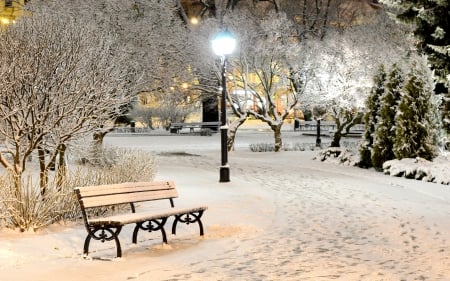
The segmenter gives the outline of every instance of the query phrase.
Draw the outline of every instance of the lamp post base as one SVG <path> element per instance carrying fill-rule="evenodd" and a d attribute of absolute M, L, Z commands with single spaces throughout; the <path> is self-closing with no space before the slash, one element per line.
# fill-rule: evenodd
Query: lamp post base
<path fill-rule="evenodd" d="M 321 147 L 321 140 L 322 139 L 318 138 L 316 140 L 316 145 L 315 146 L 317 147 Z"/>
<path fill-rule="evenodd" d="M 219 182 L 229 182 L 230 180 L 230 170 L 228 166 L 220 166 L 220 177 Z"/>

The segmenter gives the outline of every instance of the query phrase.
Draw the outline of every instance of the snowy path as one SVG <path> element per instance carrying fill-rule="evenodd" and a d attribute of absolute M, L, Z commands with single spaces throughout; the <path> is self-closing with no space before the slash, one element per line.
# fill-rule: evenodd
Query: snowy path
<path fill-rule="evenodd" d="M 255 185 L 271 195 L 274 212 L 258 219 L 265 222 L 264 229 L 254 234 L 252 227 L 245 229 L 225 245 L 221 245 L 222 251 L 186 264 L 182 271 L 168 275 L 166 280 L 450 280 L 450 243 L 448 239 L 450 232 L 450 199 L 447 188 L 439 185 L 394 178 L 355 168 L 343 167 L 306 160 L 302 163 L 293 164 L 286 153 L 269 156 L 256 153 L 232 153 L 232 175 Z M 195 164 L 197 169 L 211 170 L 215 159 L 204 157 L 186 157 L 177 160 L 179 166 Z M 170 174 L 171 166 L 163 167 L 164 173 Z M 256 214 L 265 210 L 253 210 Z M 429 189 L 425 194 L 422 189 Z"/>

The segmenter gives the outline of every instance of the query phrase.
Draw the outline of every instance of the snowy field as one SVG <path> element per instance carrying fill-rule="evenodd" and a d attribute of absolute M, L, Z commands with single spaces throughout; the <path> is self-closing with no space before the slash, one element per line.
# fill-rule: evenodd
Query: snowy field
<path fill-rule="evenodd" d="M 122 258 L 116 260 L 114 243 L 92 242 L 89 258 L 82 258 L 82 248 L 86 232 L 82 224 L 57 225 L 36 234 L 3 230 L 0 234 L 0 280 L 147 280 L 224 280 L 450 280 L 450 186 L 388 176 L 373 171 L 313 160 L 318 151 L 290 151 L 257 153 L 249 151 L 249 144 L 273 141 L 272 133 L 261 130 L 242 130 L 237 134 L 235 150 L 229 154 L 231 183 L 219 183 L 220 145 L 219 133 L 212 136 L 109 136 L 104 141 L 109 145 L 140 149 L 152 152 L 157 159 L 158 171 L 155 179 L 174 179 L 181 197 L 175 201 L 178 206 L 202 204 L 210 206 L 204 215 L 205 237 L 199 238 L 197 225 L 186 226 L 180 225 L 177 236 L 168 236 L 169 245 L 161 245 L 160 233 L 140 233 L 137 247 L 131 244 L 132 225 L 125 227 L 120 236 L 124 253 Z M 315 143 L 315 137 L 308 137 L 286 129 L 283 140 L 287 143 Z M 321 142 L 330 142 L 324 136 Z"/>

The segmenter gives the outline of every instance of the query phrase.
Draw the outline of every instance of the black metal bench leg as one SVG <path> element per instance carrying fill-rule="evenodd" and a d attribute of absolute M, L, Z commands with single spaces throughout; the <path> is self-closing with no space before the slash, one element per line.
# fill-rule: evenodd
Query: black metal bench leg
<path fill-rule="evenodd" d="M 175 217 L 174 221 L 172 225 L 172 234 L 175 235 L 176 235 L 176 227 L 181 215 L 175 215 Z"/>
<path fill-rule="evenodd" d="M 120 242 L 118 238 L 118 236 L 115 236 L 116 247 L 117 249 L 117 255 L 115 256 L 119 257 L 122 257 L 122 252 Z"/>
<path fill-rule="evenodd" d="M 92 227 L 92 228 L 88 230 L 88 234 L 85 240 L 84 247 L 84 255 L 88 255 L 89 251 L 89 247 L 91 239 L 99 240 L 102 242 L 113 240 L 115 241 L 117 252 L 117 257 L 121 257 L 122 256 L 122 252 L 120 242 L 118 236 L 122 228 L 122 226 L 118 226 L 116 227 Z"/>
<path fill-rule="evenodd" d="M 89 246 L 91 238 L 91 236 L 89 233 L 86 237 L 84 244 L 84 248 L 83 253 L 84 255 L 88 255 L 89 251 Z"/>
<path fill-rule="evenodd" d="M 200 232 L 200 236 L 204 236 L 204 232 L 203 225 L 201 221 L 201 217 L 203 214 L 204 210 L 200 210 L 200 211 L 193 212 L 185 214 L 175 215 L 175 217 L 174 221 L 172 225 L 172 234 L 176 236 L 176 229 L 178 222 L 180 222 L 188 224 L 196 222 L 198 223 Z"/>
<path fill-rule="evenodd" d="M 142 223 L 137 223 L 135 226 L 133 233 L 132 239 L 132 243 L 137 244 L 137 235 Z"/>
<path fill-rule="evenodd" d="M 164 227 L 161 227 L 161 229 L 162 239 L 164 244 L 168 244 L 167 239 L 167 237 Z"/>
<path fill-rule="evenodd" d="M 132 239 L 132 243 L 136 244 L 137 242 L 137 237 L 139 229 L 145 230 L 150 232 L 158 230 L 162 231 L 161 232 L 163 243 L 167 244 L 167 236 L 165 231 L 164 226 L 168 218 L 167 217 L 159 219 L 155 219 L 150 221 L 136 223 L 136 225 L 134 229 Z"/>
<path fill-rule="evenodd" d="M 204 236 L 204 232 L 203 225 L 200 219 L 198 219 L 198 221 L 200 232 L 200 236 Z"/>

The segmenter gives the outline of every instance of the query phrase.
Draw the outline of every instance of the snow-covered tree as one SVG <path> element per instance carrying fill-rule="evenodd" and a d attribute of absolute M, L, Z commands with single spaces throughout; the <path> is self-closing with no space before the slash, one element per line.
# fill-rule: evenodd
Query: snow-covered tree
<path fill-rule="evenodd" d="M 364 107 L 364 102 L 373 84 L 372 79 L 376 72 L 376 65 L 387 64 L 397 61 L 406 53 L 411 52 L 411 42 L 405 35 L 404 30 L 398 26 L 384 14 L 380 13 L 378 16 L 366 22 L 348 28 L 341 32 L 329 31 L 324 39 L 316 42 L 313 46 L 312 40 L 308 42 L 316 52 L 314 56 L 314 79 L 310 81 L 309 86 L 301 100 L 303 104 L 313 103 L 325 105 L 329 110 L 329 114 L 336 122 L 337 128 L 333 145 L 339 146 L 340 137 L 345 135 L 358 120 Z"/>
<path fill-rule="evenodd" d="M 365 112 L 363 117 L 363 121 L 365 125 L 365 131 L 363 135 L 363 139 L 359 148 L 360 158 L 359 166 L 365 168 L 372 167 L 372 150 L 374 142 L 374 135 L 377 122 L 379 116 L 380 100 L 381 96 L 385 93 L 385 85 L 387 77 L 384 65 L 380 65 L 377 74 L 373 77 L 374 85 L 371 90 L 369 95 L 366 100 Z"/>
<path fill-rule="evenodd" d="M 389 0 L 382 0 L 382 2 L 394 7 L 398 19 L 404 22 L 414 24 L 414 34 L 417 40 L 417 45 L 420 51 L 428 55 L 428 59 L 435 73 L 437 83 L 435 92 L 439 94 L 444 94 L 443 118 L 445 127 L 448 133 L 450 130 L 450 97 L 449 93 L 450 83 L 450 17 L 449 13 L 450 7 L 450 1 L 444 0 L 405 0 L 401 1 Z"/>
<path fill-rule="evenodd" d="M 243 23 L 242 19 L 247 20 L 247 29 L 236 29 L 240 44 L 238 58 L 230 61 L 230 68 L 233 72 L 233 87 L 236 92 L 242 90 L 249 95 L 253 105 L 241 107 L 247 114 L 268 124 L 273 132 L 275 141 L 275 151 L 280 151 L 282 144 L 281 128 L 285 119 L 289 116 L 303 90 L 306 82 L 305 67 L 303 63 L 308 58 L 308 51 L 298 43 L 297 39 L 291 36 L 292 24 L 282 12 L 277 14 L 270 14 L 262 20 L 253 19 L 249 25 L 249 16 L 241 17 L 241 21 L 234 21 L 234 24 Z"/>
<path fill-rule="evenodd" d="M 126 65 L 127 57 L 123 56 L 112 35 L 103 33 L 87 23 L 80 24 L 77 19 L 61 15 L 55 18 L 53 14 L 35 12 L 31 15 L 23 18 L 0 33 L 0 136 L 5 147 L 0 154 L 0 163 L 7 169 L 14 173 L 19 189 L 21 176 L 25 170 L 28 156 L 34 151 L 38 150 L 41 175 L 41 186 L 44 192 L 49 169 L 55 166 L 56 158 L 60 155 L 60 173 L 64 170 L 64 153 L 69 141 L 93 132 L 114 115 L 119 115 L 120 107 L 129 102 L 133 94 L 135 70 Z"/>
<path fill-rule="evenodd" d="M 226 28 L 236 36 L 238 40 L 237 50 L 227 58 L 226 76 L 228 81 L 227 94 L 227 100 L 236 117 L 229 123 L 228 138 L 229 150 L 233 145 L 233 141 L 240 125 L 250 116 L 268 124 L 274 133 L 276 151 L 282 148 L 281 127 L 293 107 L 297 102 L 299 94 L 298 90 L 302 91 L 300 70 L 298 65 L 306 56 L 306 52 L 300 55 L 302 50 L 295 37 L 291 36 L 292 24 L 283 13 L 271 13 L 262 19 L 254 16 L 250 11 L 240 10 L 226 15 L 221 22 L 216 19 L 205 20 L 203 25 L 197 29 L 199 34 L 196 41 L 200 43 L 197 47 L 207 59 L 200 60 L 206 62 L 216 62 L 210 69 L 214 69 L 215 87 L 208 87 L 208 83 L 203 83 L 198 87 L 203 91 L 217 95 L 221 79 L 221 69 L 222 63 L 212 52 L 209 42 L 218 32 Z M 199 65 L 197 61 L 196 70 L 203 81 L 211 81 L 211 76 L 208 76 L 206 65 Z"/>
<path fill-rule="evenodd" d="M 393 147 L 394 154 L 397 159 L 421 157 L 430 160 L 436 155 L 436 148 L 438 132 L 436 116 L 436 112 L 438 111 L 436 99 L 434 92 L 434 85 L 433 76 L 423 59 L 412 62 L 410 71 L 405 78 L 405 83 L 401 93 L 401 98 L 398 107 L 398 111 L 395 117 L 395 139 Z"/>
<path fill-rule="evenodd" d="M 57 13 L 70 14 L 106 33 L 113 34 L 122 54 L 128 57 L 127 64 L 138 70 L 142 78 L 142 84 L 139 91 L 147 93 L 157 102 L 162 104 L 155 113 L 154 118 L 164 119 L 163 124 L 182 120 L 187 117 L 169 113 L 174 112 L 192 112 L 191 108 L 196 101 L 196 97 L 200 94 L 198 90 L 200 80 L 197 76 L 197 66 L 202 60 L 202 56 L 198 56 L 198 51 L 194 45 L 194 41 L 190 33 L 189 26 L 184 23 L 179 14 L 178 1 L 170 1 L 150 0 L 146 1 L 134 0 L 103 0 L 93 1 L 74 0 L 70 1 L 58 0 L 48 0 L 40 6 L 45 6 L 49 13 Z M 110 126 L 104 126 L 96 132 L 99 138 L 113 128 L 114 122 Z"/>
<path fill-rule="evenodd" d="M 371 158 L 372 164 L 376 169 L 381 169 L 384 162 L 394 159 L 393 146 L 394 144 L 396 127 L 395 122 L 395 117 L 399 103 L 401 90 L 403 86 L 403 73 L 397 64 L 394 65 L 388 75 L 384 87 L 384 91 L 380 99 L 379 110 L 373 134 L 373 146 Z M 373 130 L 373 126 L 369 127 Z"/>

